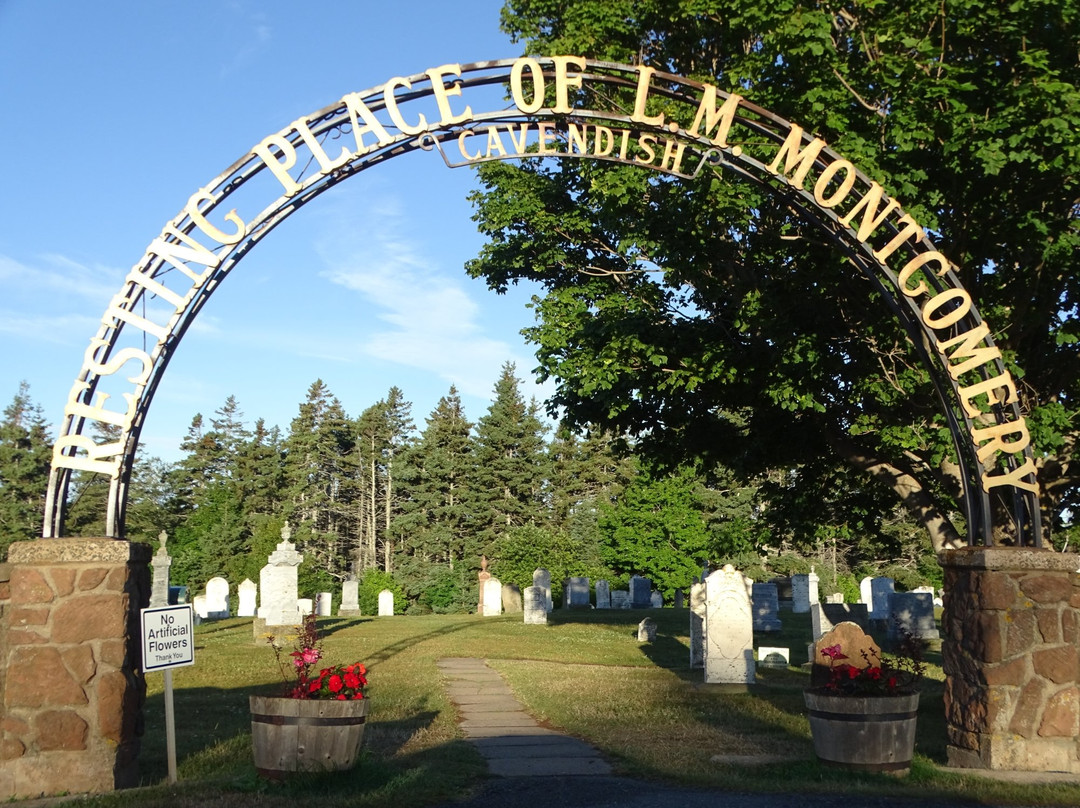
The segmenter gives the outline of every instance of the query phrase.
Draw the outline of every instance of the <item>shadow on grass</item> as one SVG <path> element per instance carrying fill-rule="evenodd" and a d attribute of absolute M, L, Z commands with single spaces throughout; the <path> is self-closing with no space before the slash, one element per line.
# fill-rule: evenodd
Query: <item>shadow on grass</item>
<path fill-rule="evenodd" d="M 265 686 L 255 688 L 243 687 L 232 689 L 210 688 L 188 688 L 174 692 L 174 705 L 176 717 L 176 759 L 180 779 L 247 779 L 255 774 L 250 750 L 251 724 L 248 697 L 254 693 L 275 694 L 280 690 Z M 141 781 L 145 784 L 160 783 L 168 777 L 168 761 L 164 722 L 164 697 L 161 693 L 148 697 L 144 710 L 145 726 L 140 757 Z M 366 749 L 378 749 L 379 758 L 395 758 L 414 735 L 426 731 L 440 713 L 433 710 L 418 709 L 405 718 L 389 721 L 370 720 L 366 727 L 364 744 Z"/>

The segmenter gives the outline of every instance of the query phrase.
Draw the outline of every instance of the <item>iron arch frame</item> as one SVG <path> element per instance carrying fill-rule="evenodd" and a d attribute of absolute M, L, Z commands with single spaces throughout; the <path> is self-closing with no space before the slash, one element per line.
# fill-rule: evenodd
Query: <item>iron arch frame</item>
<path fill-rule="evenodd" d="M 63 507 L 72 472 L 81 469 L 111 476 L 106 534 L 121 538 L 136 447 L 150 406 L 172 356 L 212 293 L 254 247 L 290 215 L 335 185 L 384 161 L 419 150 L 437 151 L 448 166 L 457 167 L 495 159 L 572 158 L 615 160 L 688 180 L 705 171 L 728 173 L 769 190 L 824 233 L 878 289 L 908 335 L 930 375 L 945 413 L 960 465 L 969 544 L 993 544 L 995 531 L 1007 528 L 1015 545 L 1041 546 L 1038 492 L 1031 449 L 1026 440 L 1004 441 L 999 435 L 1027 435 L 1018 402 L 1008 395 L 1009 374 L 984 322 L 951 268 L 916 223 L 878 185 L 824 143 L 763 108 L 703 83 L 642 67 L 556 56 L 446 65 L 347 95 L 269 136 L 196 193 L 146 250 L 103 316 L 67 402 L 49 479 L 43 537 L 63 536 Z M 93 442 L 83 431 L 95 420 L 121 427 L 120 439 L 106 444 Z M 995 527 L 990 488 L 1010 503 L 1011 525 Z M 621 142 L 619 153 L 601 148 L 602 130 Z M 492 109 L 474 113 L 466 100 L 491 98 Z M 251 219 L 238 214 L 240 207 L 260 204 L 270 198 Z M 127 402 L 122 411 L 108 408 L 108 399 Z M 438 112 L 439 122 L 428 123 L 425 112 Z M 939 272 L 919 271 L 937 260 Z M 975 409 L 973 400 L 984 393 L 987 401 Z"/>

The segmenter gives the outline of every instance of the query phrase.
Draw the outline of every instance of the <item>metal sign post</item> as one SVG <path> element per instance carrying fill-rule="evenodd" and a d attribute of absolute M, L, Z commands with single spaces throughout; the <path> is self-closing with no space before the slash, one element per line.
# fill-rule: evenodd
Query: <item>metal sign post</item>
<path fill-rule="evenodd" d="M 193 610 L 191 604 L 185 605 L 141 609 L 143 672 L 162 670 L 164 674 L 164 692 L 168 770 L 168 780 L 171 785 L 177 783 L 175 741 L 175 717 L 173 699 L 172 668 L 194 665 Z"/>

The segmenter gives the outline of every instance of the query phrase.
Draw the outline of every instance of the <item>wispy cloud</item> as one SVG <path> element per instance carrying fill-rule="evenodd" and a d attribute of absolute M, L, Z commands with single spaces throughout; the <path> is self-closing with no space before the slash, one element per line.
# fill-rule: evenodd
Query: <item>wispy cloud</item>
<path fill-rule="evenodd" d="M 63 299 L 68 298 L 98 302 L 104 307 L 121 286 L 124 275 L 123 271 L 98 265 L 88 266 L 61 255 L 46 254 L 40 256 L 34 266 L 0 253 L 0 281 L 8 295 L 49 296 Z"/>
<path fill-rule="evenodd" d="M 469 293 L 460 277 L 450 275 L 446 267 L 428 255 L 408 236 L 409 222 L 392 193 L 383 193 L 340 202 L 327 218 L 328 228 L 315 247 L 327 268 L 319 275 L 340 287 L 359 293 L 367 304 L 377 308 L 377 320 L 386 326 L 375 330 L 360 347 L 367 355 L 392 363 L 428 371 L 469 395 L 489 396 L 501 365 L 507 360 L 518 362 L 519 376 L 528 362 L 521 345 L 489 332 L 481 304 Z"/>

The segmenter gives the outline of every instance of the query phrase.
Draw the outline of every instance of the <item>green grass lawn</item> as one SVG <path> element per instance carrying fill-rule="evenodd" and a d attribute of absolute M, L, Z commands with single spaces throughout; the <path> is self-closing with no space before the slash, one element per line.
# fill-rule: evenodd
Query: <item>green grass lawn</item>
<path fill-rule="evenodd" d="M 783 613 L 784 631 L 755 638 L 759 644 L 791 647 L 793 668 L 758 670 L 758 685 L 752 692 L 732 693 L 704 684 L 702 671 L 689 669 L 688 611 L 665 609 L 646 612 L 658 622 L 657 642 L 642 645 L 635 638 L 641 611 L 555 611 L 549 626 L 525 626 L 519 615 L 485 619 L 474 615 L 320 620 L 329 662 L 364 661 L 368 666 L 372 704 L 360 763 L 352 772 L 302 777 L 284 785 L 263 783 L 255 775 L 251 758 L 247 696 L 254 692 L 273 692 L 281 682 L 269 647 L 253 638 L 250 621 L 235 619 L 197 626 L 196 665 L 174 671 L 179 784 L 168 786 L 161 673 L 149 674 L 141 770 L 147 787 L 92 799 L 93 804 L 125 806 L 282 806 L 315 797 L 321 807 L 388 805 L 410 808 L 464 796 L 485 778 L 485 763 L 457 731 L 455 711 L 445 694 L 435 662 L 443 656 L 488 658 L 535 718 L 592 743 L 607 755 L 618 773 L 677 784 L 738 790 L 875 794 L 921 798 L 946 796 L 1017 805 L 1079 805 L 1080 785 L 1017 786 L 946 768 L 940 655 L 930 649 L 930 674 L 921 699 L 916 756 L 910 776 L 903 780 L 824 769 L 814 759 L 801 691 L 809 677 L 801 668 L 810 631 L 809 616 Z"/>

